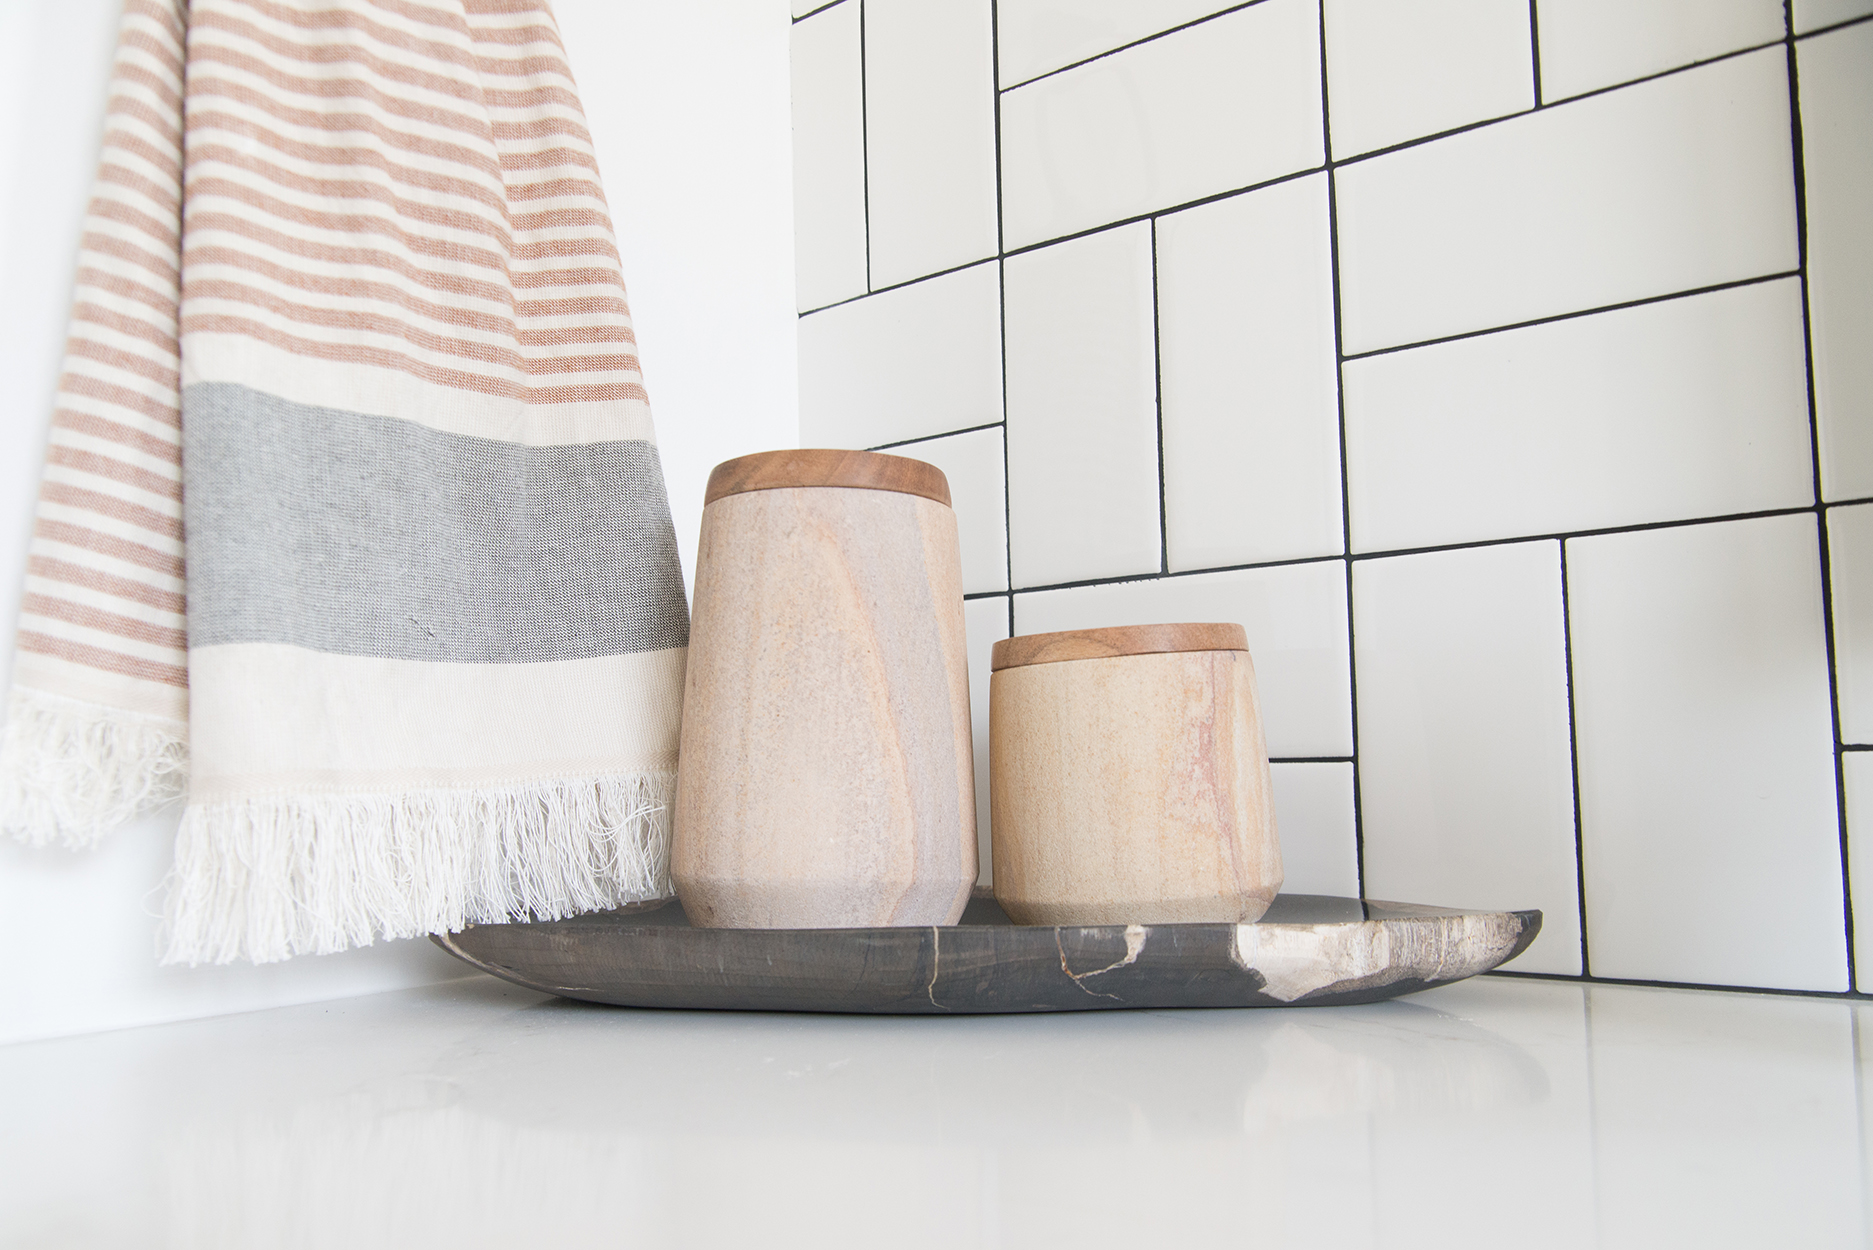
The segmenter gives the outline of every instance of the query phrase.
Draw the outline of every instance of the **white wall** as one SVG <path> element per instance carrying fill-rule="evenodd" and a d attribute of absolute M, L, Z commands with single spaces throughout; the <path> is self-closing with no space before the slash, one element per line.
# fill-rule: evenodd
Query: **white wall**
<path fill-rule="evenodd" d="M 685 569 L 692 567 L 704 481 L 714 462 L 744 452 L 797 444 L 786 7 L 782 0 L 728 0 L 675 4 L 651 0 L 558 0 L 557 13 L 583 95 L 618 233 Z M 0 841 L 0 1043 L 344 996 L 451 978 L 461 967 L 425 942 L 405 942 L 265 967 L 159 968 L 155 962 L 155 917 L 175 826 L 174 813 L 142 821 L 95 852 L 35 851 Z M 0 440 L 0 621 L 16 616 L 33 499 L 58 367 L 80 222 L 93 171 L 119 0 L 0 0 L 0 291 Z"/>
<path fill-rule="evenodd" d="M 1843 872 L 1844 818 L 1863 822 L 1873 725 L 1873 243 L 1873 2 L 1796 0 L 1789 29 L 1781 0 L 998 0 L 795 0 L 794 45 L 803 441 L 896 449 L 942 466 L 958 496 L 980 761 L 988 644 L 1005 634 L 1169 620 L 1240 620 L 1259 673 L 1289 890 L 1543 909 L 1545 932 L 1515 968 L 1544 973 L 1839 992 L 1854 985 L 1846 903 L 1859 898 L 1860 987 L 1873 981 L 1873 849 L 1850 889 Z"/>
<path fill-rule="evenodd" d="M 787 12 L 784 0 L 552 0 L 587 112 L 615 223 L 686 577 L 692 579 L 704 486 L 713 465 L 734 456 L 798 444 Z"/>

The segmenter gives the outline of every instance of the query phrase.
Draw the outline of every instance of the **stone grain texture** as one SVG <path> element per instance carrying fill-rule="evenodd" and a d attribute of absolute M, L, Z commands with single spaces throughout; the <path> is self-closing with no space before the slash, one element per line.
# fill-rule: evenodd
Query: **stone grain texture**
<path fill-rule="evenodd" d="M 951 508 L 924 495 L 886 487 L 813 486 L 744 489 L 708 503 L 702 521 L 674 819 L 672 881 L 695 924 L 749 929 L 949 924 L 959 918 L 978 874 L 973 765 L 957 524 Z"/>
<path fill-rule="evenodd" d="M 1250 922 L 1260 917 L 1281 886 L 1282 871 L 1253 663 L 1245 648 L 1068 658 L 1001 668 L 991 676 L 991 791 L 995 895 L 1011 917 L 1023 924 Z"/>
<path fill-rule="evenodd" d="M 1314 1006 L 1373 1002 L 1460 980 L 1496 967 L 1526 949 L 1541 929 L 1539 911 L 1470 912 L 1323 896 L 1279 896 L 1260 923 L 1079 926 L 1015 926 L 991 899 L 978 899 L 957 926 L 771 930 L 692 928 L 679 903 L 655 911 L 611 912 L 552 922 L 476 926 L 432 940 L 482 971 L 539 991 L 597 1003 L 641 1007 L 893 1014 L 984 1014 L 1145 1008 Z"/>

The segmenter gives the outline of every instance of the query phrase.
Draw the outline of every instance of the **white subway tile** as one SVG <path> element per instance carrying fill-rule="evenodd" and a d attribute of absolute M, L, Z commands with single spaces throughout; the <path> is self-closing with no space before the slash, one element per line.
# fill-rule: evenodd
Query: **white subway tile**
<path fill-rule="evenodd" d="M 1794 29 L 1799 35 L 1843 22 L 1873 14 L 1873 0 L 1793 0 Z"/>
<path fill-rule="evenodd" d="M 892 454 L 916 458 L 934 465 L 946 474 L 959 527 L 963 592 L 969 594 L 1007 589 L 1006 540 L 1006 500 L 1002 430 L 992 428 L 885 449 Z"/>
<path fill-rule="evenodd" d="M 1542 934 L 1514 966 L 1520 970 L 1567 974 L 1581 972 L 1576 850 L 1559 544 L 1538 542 L 1356 562 L 1354 569 L 1354 632 L 1359 701 L 1359 764 L 1366 890 L 1373 897 L 1460 907 L 1541 909 Z"/>
<path fill-rule="evenodd" d="M 1001 0 L 998 11 L 1001 85 L 1005 88 L 1239 4 L 1240 0 L 1154 0 L 1146 5 L 1133 0 Z"/>
<path fill-rule="evenodd" d="M 991 262 L 807 315 L 799 320 L 800 425 L 803 445 L 863 448 L 994 423 L 1002 416 L 1002 368 L 999 267 Z"/>
<path fill-rule="evenodd" d="M 1771 49 L 1547 109 L 1341 168 L 1336 175 L 1344 349 L 1356 353 L 1790 270 L 1797 261 L 1785 56 Z"/>
<path fill-rule="evenodd" d="M 1846 989 L 1838 822 L 1815 518 L 1808 514 L 1572 539 L 1567 552 L 1589 958 L 1594 974 L 1613 977 L 1833 991 Z"/>
<path fill-rule="evenodd" d="M 1161 563 L 1150 226 L 1140 223 L 1009 258 L 1006 262 L 1007 438 L 1013 578 L 1017 587 L 1156 571 Z"/>
<path fill-rule="evenodd" d="M 1498 0 L 1325 0 L 1325 26 L 1333 153 L 1341 158 L 1534 107 L 1535 102 L 1529 14 L 1526 7 Z"/>
<path fill-rule="evenodd" d="M 1352 543 L 1356 551 L 1385 550 L 1811 505 L 1813 480 L 1799 281 L 1792 278 L 1349 361 L 1343 368 Z"/>
<path fill-rule="evenodd" d="M 1804 155 L 1811 324 L 1824 498 L 1841 499 L 1873 497 L 1873 254 L 1868 228 L 1873 221 L 1873 24 L 1864 24 L 1799 42 L 1798 52 Z"/>
<path fill-rule="evenodd" d="M 940 5 L 917 0 L 865 0 L 867 142 L 872 286 L 883 287 L 995 255 L 997 244 L 992 22 L 990 0 L 954 0 Z"/>
<path fill-rule="evenodd" d="M 989 731 L 990 668 L 993 644 L 1008 636 L 1008 602 L 1004 596 L 966 601 L 964 607 L 967 642 L 979 864 L 978 882 L 986 885 L 992 882 Z"/>
<path fill-rule="evenodd" d="M 1311 0 L 1265 0 L 1259 4 L 1008 92 L 1001 98 L 1005 246 L 1015 248 L 1114 222 L 1322 164 L 1317 14 Z"/>
<path fill-rule="evenodd" d="M 1166 527 L 1170 569 L 1181 570 L 1339 553 L 1342 549 L 1338 405 L 1325 175 L 1318 175 L 1166 216 L 1157 222 L 1159 332 L 1161 359 Z"/>
<path fill-rule="evenodd" d="M 1842 765 L 1855 925 L 1855 962 L 1857 978 L 1863 988 L 1873 980 L 1873 752 L 1849 751 L 1842 754 Z"/>
<path fill-rule="evenodd" d="M 1164 622 L 1237 622 L 1245 627 L 1255 668 L 1268 748 L 1272 757 L 1309 758 L 1351 756 L 1352 744 L 1344 566 L 1339 560 L 1063 589 L 1016 595 L 1015 626 L 1017 634 Z"/>
<path fill-rule="evenodd" d="M 1828 509 L 1828 529 L 1837 689 L 1843 742 L 1873 745 L 1873 504 Z M 1873 912 L 1868 913 L 1867 929 L 1873 933 Z M 1873 984 L 1873 965 L 1868 966 L 1869 980 Z M 1873 828 L 1868 829 L 1868 841 L 1873 844 Z"/>
<path fill-rule="evenodd" d="M 867 291 L 863 93 L 860 48 L 860 4 L 851 0 L 792 25 L 791 56 L 797 307 L 816 308 Z"/>
<path fill-rule="evenodd" d="M 1271 764 L 1271 777 L 1284 874 L 1283 893 L 1321 894 L 1348 897 L 1359 896 L 1358 857 L 1352 763 L 1314 761 Z"/>
<path fill-rule="evenodd" d="M 1786 33 L 1782 0 L 1539 0 L 1539 48 L 1544 102 L 1551 102 L 1782 39 Z"/>

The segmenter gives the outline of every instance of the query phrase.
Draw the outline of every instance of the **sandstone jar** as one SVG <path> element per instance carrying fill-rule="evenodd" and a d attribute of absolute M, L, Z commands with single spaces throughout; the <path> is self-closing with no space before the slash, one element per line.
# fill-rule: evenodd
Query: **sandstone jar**
<path fill-rule="evenodd" d="M 991 684 L 991 806 L 994 895 L 1015 923 L 1067 925 L 1256 921 L 1268 907 L 1283 881 L 1253 666 L 1243 628 L 1232 624 L 1174 624 L 1018 636 L 994 645 Z"/>
<path fill-rule="evenodd" d="M 863 452 L 803 450 L 746 456 L 717 466 L 707 487 L 697 563 L 674 817 L 672 879 L 692 923 L 710 927 L 795 928 L 946 925 L 959 919 L 977 875 L 973 769 L 957 524 L 942 471 L 917 460 Z"/>

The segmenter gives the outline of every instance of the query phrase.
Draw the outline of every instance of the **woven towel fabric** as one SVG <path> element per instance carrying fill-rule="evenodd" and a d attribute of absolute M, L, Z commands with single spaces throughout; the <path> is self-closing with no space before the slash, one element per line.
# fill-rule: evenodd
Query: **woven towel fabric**
<path fill-rule="evenodd" d="M 0 820 L 27 840 L 83 843 L 187 789 L 167 907 L 168 961 L 270 960 L 510 918 L 555 917 L 667 895 L 668 820 L 688 627 L 681 573 L 611 225 L 570 70 L 546 0 L 127 0 L 35 526 L 0 771 Z"/>

